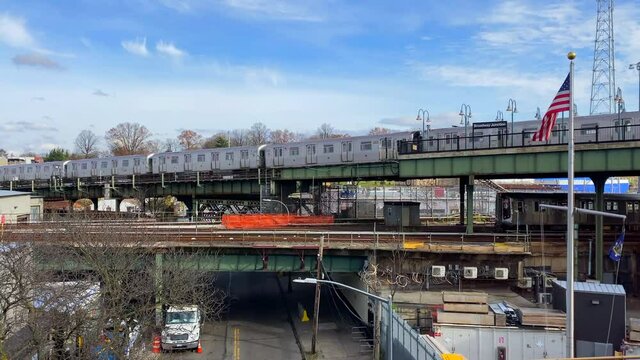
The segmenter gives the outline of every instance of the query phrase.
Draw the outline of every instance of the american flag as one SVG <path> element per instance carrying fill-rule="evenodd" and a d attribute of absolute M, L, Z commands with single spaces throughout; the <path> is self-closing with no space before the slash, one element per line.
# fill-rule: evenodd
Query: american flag
<path fill-rule="evenodd" d="M 540 128 L 533 136 L 532 141 L 546 141 L 549 139 L 552 130 L 556 124 L 557 114 L 566 111 L 570 111 L 570 75 L 567 76 L 547 111 L 542 119 L 542 123 Z"/>

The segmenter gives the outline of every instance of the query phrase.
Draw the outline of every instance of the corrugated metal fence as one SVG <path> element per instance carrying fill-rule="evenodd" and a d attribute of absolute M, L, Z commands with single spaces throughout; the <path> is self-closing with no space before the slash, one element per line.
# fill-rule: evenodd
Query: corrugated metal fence
<path fill-rule="evenodd" d="M 393 345 L 393 360 L 440 360 L 442 355 L 438 350 L 433 348 L 427 341 L 402 318 L 393 311 L 392 327 Z M 388 324 L 389 319 L 388 312 L 388 304 L 384 303 L 382 305 L 381 347 L 385 354 L 388 354 L 387 344 Z"/>

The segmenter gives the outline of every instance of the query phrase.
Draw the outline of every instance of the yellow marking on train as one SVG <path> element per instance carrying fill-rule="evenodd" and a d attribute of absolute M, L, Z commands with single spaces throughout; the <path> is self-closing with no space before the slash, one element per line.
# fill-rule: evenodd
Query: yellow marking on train
<path fill-rule="evenodd" d="M 405 242 L 404 245 L 404 249 L 415 249 L 420 248 L 424 246 L 424 242 Z"/>

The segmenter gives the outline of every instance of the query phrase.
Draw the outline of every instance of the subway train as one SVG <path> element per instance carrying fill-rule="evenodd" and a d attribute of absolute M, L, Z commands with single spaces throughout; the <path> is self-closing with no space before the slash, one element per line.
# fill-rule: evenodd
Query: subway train
<path fill-rule="evenodd" d="M 501 230 L 520 228 L 539 229 L 542 223 L 545 229 L 555 230 L 566 229 L 566 211 L 540 208 L 540 204 L 545 204 L 561 206 L 567 206 L 567 192 L 501 192 L 496 194 L 496 226 Z M 629 229 L 636 230 L 640 224 L 640 194 L 615 194 L 605 193 L 604 198 L 604 211 L 617 214 L 626 215 L 625 225 Z M 594 210 L 595 193 L 575 193 L 575 207 Z M 595 229 L 595 216 L 577 212 L 574 221 L 583 229 Z M 620 229 L 622 222 L 619 218 L 603 217 L 603 226 Z"/>
<path fill-rule="evenodd" d="M 446 151 L 487 148 L 501 146 L 520 146 L 539 145 L 531 142 L 531 136 L 540 124 L 540 120 L 515 121 L 513 132 L 509 132 L 509 124 L 504 122 L 488 122 L 472 124 L 468 128 L 460 127 L 430 129 L 423 140 L 421 132 L 403 132 L 374 136 L 362 136 L 332 139 L 311 139 L 294 143 L 193 150 L 142 155 L 117 156 L 89 159 L 0 166 L 0 182 L 47 180 L 53 178 L 80 179 L 101 177 L 198 172 L 226 173 L 248 169 L 266 169 L 348 164 L 372 163 L 397 159 L 399 153 Z M 601 141 L 614 141 L 640 139 L 640 112 L 625 112 L 620 115 L 612 114 L 576 117 L 576 142 Z M 566 121 L 559 118 L 556 128 L 549 143 L 564 142 Z M 403 151 L 408 146 L 410 151 Z"/>

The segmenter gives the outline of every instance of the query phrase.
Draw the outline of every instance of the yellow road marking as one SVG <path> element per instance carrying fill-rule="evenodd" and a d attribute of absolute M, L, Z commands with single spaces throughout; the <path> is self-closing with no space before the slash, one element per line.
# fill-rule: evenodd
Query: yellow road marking
<path fill-rule="evenodd" d="M 234 360 L 240 360 L 240 352 L 239 339 L 240 329 L 237 327 L 235 327 L 234 330 Z"/>

